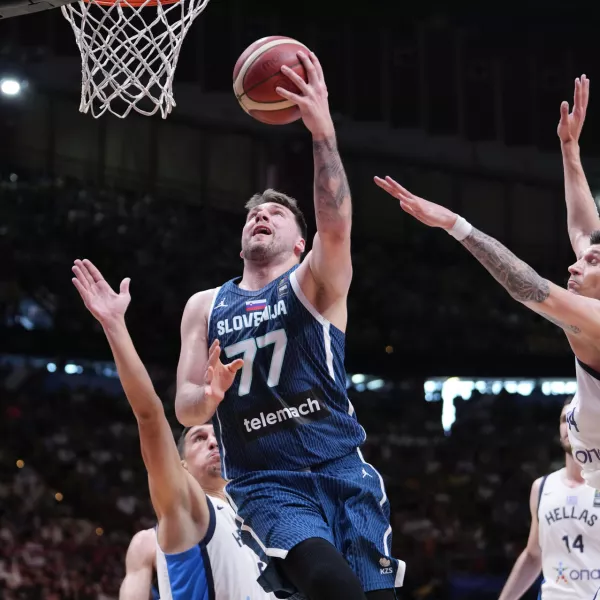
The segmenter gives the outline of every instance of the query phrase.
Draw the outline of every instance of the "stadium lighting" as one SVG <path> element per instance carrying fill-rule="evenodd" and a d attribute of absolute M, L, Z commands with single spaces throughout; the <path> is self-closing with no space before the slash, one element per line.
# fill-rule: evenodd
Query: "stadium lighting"
<path fill-rule="evenodd" d="M 381 379 L 376 379 L 369 381 L 366 385 L 367 389 L 372 391 L 380 389 L 384 387 L 385 386 L 385 382 Z"/>
<path fill-rule="evenodd" d="M 11 78 L 6 78 L 1 80 L 0 81 L 0 91 L 3 95 L 8 96 L 16 96 L 20 94 L 22 87 L 20 82 L 15 79 Z"/>

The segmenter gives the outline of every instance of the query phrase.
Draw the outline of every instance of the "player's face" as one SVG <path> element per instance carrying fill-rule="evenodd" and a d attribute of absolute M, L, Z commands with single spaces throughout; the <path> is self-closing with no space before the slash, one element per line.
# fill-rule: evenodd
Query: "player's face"
<path fill-rule="evenodd" d="M 247 220 L 242 232 L 242 248 L 241 257 L 246 260 L 265 263 L 278 256 L 295 253 L 300 256 L 304 248 L 304 241 L 301 237 L 294 215 L 288 208 L 276 203 L 264 203 L 250 210 L 247 216 Z"/>
<path fill-rule="evenodd" d="M 212 425 L 209 424 L 205 425 L 192 427 L 187 434 L 185 444 L 185 464 L 187 469 L 197 480 L 202 481 L 203 477 L 208 477 L 220 476 L 220 458 L 219 449 Z"/>
<path fill-rule="evenodd" d="M 568 284 L 568 290 L 572 293 L 592 298 L 600 299 L 600 245 L 594 245 L 586 249 L 580 259 L 569 268 L 570 277 Z"/>
<path fill-rule="evenodd" d="M 572 454 L 572 449 L 569 441 L 568 434 L 568 427 L 566 418 L 568 407 L 568 405 L 563 408 L 561 413 L 560 422 L 560 443 L 563 450 L 568 454 Z"/>

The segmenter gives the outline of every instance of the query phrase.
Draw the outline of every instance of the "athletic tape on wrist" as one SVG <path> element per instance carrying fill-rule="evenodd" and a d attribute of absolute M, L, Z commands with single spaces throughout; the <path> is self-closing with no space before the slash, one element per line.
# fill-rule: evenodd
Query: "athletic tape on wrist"
<path fill-rule="evenodd" d="M 470 223 L 460 216 L 459 215 L 453 227 L 449 230 L 446 231 L 458 241 L 462 241 L 470 235 L 472 231 L 473 227 Z"/>

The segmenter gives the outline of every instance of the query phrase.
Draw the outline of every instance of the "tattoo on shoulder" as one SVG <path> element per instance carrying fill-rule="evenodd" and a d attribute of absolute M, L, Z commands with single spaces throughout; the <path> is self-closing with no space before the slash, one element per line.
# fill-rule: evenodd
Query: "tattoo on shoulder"
<path fill-rule="evenodd" d="M 545 301 L 550 296 L 550 286 L 548 281 L 542 277 L 532 268 L 516 256 L 498 241 L 473 227 L 471 234 L 461 242 L 508 292 L 515 299 L 521 302 L 533 302 L 540 303 Z"/>
<path fill-rule="evenodd" d="M 538 313 L 549 321 L 566 331 L 573 334 L 578 334 L 582 331 L 579 327 L 572 325 L 568 325 L 557 320 L 545 313 L 541 312 Z"/>
<path fill-rule="evenodd" d="M 317 210 L 323 213 L 329 213 L 337 211 L 341 206 L 346 198 L 350 198 L 350 191 L 348 182 L 334 136 L 325 139 L 313 141 L 313 150 L 315 165 L 315 193 L 318 205 Z"/>

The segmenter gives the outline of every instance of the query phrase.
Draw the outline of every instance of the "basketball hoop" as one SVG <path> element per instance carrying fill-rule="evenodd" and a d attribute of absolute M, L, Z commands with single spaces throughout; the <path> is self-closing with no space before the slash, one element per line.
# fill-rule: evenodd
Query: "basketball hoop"
<path fill-rule="evenodd" d="M 62 13 L 72 26 L 82 58 L 82 85 L 80 111 L 84 113 L 90 111 L 94 118 L 101 117 L 107 111 L 120 118 L 126 118 L 132 110 L 149 117 L 159 111 L 165 119 L 175 105 L 172 87 L 178 59 L 183 41 L 193 21 L 207 6 L 209 0 L 82 0 L 61 7 Z"/>

